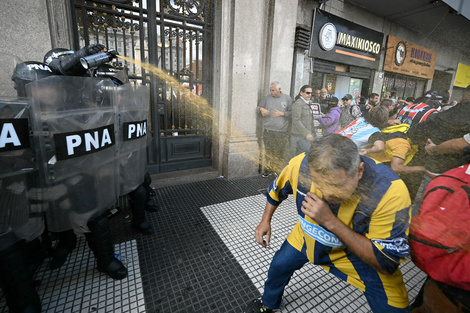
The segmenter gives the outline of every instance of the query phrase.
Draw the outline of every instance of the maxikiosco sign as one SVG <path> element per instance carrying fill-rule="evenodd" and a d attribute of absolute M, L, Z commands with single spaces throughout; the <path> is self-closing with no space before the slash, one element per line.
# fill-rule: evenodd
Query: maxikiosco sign
<path fill-rule="evenodd" d="M 316 8 L 314 13 L 313 28 L 312 27 L 309 55 L 310 57 L 322 59 L 340 63 L 358 66 L 377 70 L 379 66 L 380 56 L 383 44 L 384 34 L 349 21 Z"/>

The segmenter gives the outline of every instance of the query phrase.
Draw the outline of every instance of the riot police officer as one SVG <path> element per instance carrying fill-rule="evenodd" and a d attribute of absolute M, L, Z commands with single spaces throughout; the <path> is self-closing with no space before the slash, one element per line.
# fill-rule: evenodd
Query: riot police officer
<path fill-rule="evenodd" d="M 156 212 L 158 208 L 154 200 L 155 193 L 150 186 L 151 182 L 151 178 L 149 173 L 145 171 L 146 161 L 146 125 L 148 114 L 148 93 L 144 87 L 136 88 L 131 87 L 125 70 L 118 70 L 114 67 L 108 64 L 103 64 L 91 71 L 91 76 L 111 79 L 117 87 L 118 91 L 117 108 L 120 117 L 119 124 L 121 136 L 120 144 L 119 161 L 120 166 L 119 191 L 120 195 L 128 195 L 133 217 L 132 224 L 135 229 L 144 234 L 149 235 L 155 233 L 145 217 L 145 211 Z M 141 125 L 136 125 L 135 123 L 143 124 L 141 136 L 133 136 L 128 132 L 126 128 L 136 129 Z"/>
<path fill-rule="evenodd" d="M 41 203 L 41 197 L 37 182 L 38 170 L 32 143 L 30 139 L 30 130 L 27 101 L 0 99 L 0 235 L 0 286 L 3 291 L 10 312 L 41 312 L 41 302 L 33 282 L 33 275 L 45 256 L 45 252 L 42 248 L 44 241 L 42 235 L 45 229 Z M 55 74 L 47 65 L 39 62 L 24 62 L 17 64 L 11 78 L 15 84 L 15 88 L 20 99 L 26 96 L 25 86 L 34 81 L 51 76 Z"/>
<path fill-rule="evenodd" d="M 103 99 L 98 97 L 100 85 L 98 80 L 83 77 L 86 71 L 80 64 L 80 58 L 103 51 L 105 47 L 100 44 L 94 44 L 75 51 L 64 49 L 54 49 L 45 54 L 45 63 L 63 75 L 49 82 L 57 93 L 62 93 L 60 103 L 44 103 L 35 98 L 34 93 L 44 88 L 44 83 L 31 89 L 33 107 L 37 112 L 38 124 L 51 132 L 48 138 L 39 138 L 40 142 L 51 141 L 52 151 L 42 151 L 45 181 L 50 189 L 62 186 L 65 192 L 56 192 L 46 213 L 49 230 L 59 233 L 59 239 L 50 268 L 59 268 L 76 245 L 76 234 L 85 234 L 88 245 L 97 259 L 98 270 L 115 279 L 124 279 L 127 275 L 127 270 L 120 260 L 116 259 L 108 222 L 109 206 L 115 202 L 114 177 L 114 161 L 112 160 L 114 143 L 112 126 L 114 122 L 114 113 L 109 98 Z M 65 143 L 70 143 L 64 134 L 76 131 L 75 139 L 82 141 L 82 135 L 91 139 L 93 134 L 107 135 L 110 145 L 88 152 L 73 159 L 61 150 Z M 57 112 L 60 117 L 44 120 L 40 112 L 48 112 L 44 116 L 50 117 L 49 112 Z M 76 147 L 83 152 L 86 148 Z M 59 144 L 58 138 L 65 139 Z M 95 142 L 87 142 L 88 146 Z M 104 162 L 97 166 L 96 162 Z M 78 108 L 82 110 L 73 111 Z"/>

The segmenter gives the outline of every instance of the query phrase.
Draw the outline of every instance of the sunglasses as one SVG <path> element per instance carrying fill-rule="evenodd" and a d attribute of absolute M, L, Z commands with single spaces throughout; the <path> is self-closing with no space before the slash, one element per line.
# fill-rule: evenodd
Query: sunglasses
<path fill-rule="evenodd" d="M 307 94 L 312 94 L 312 92 L 304 92 Z"/>

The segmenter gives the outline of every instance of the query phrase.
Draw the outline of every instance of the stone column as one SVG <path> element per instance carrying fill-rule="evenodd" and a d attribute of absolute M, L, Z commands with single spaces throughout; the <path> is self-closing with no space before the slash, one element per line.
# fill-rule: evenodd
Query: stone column
<path fill-rule="evenodd" d="M 51 38 L 52 48 L 61 48 L 72 49 L 74 48 L 72 43 L 73 33 L 73 27 L 77 27 L 77 25 L 72 25 L 71 16 L 71 5 L 70 1 L 56 0 L 45 0 L 48 12 L 49 24 Z"/>
<path fill-rule="evenodd" d="M 286 94 L 289 91 L 292 69 L 293 47 L 295 28 L 296 5 L 291 7 L 291 3 L 298 2 L 293 0 L 287 2 L 279 0 L 260 1 L 238 0 L 226 1 L 219 0 L 216 4 L 216 11 L 214 47 L 214 92 L 213 97 L 214 115 L 213 156 L 214 164 L 219 170 L 219 175 L 227 177 L 228 179 L 252 176 L 258 174 L 259 162 L 259 148 L 256 132 L 256 106 L 260 99 L 269 92 L 269 81 L 274 80 L 280 81 Z"/>
<path fill-rule="evenodd" d="M 292 79 L 294 52 L 294 48 L 296 21 L 297 15 L 298 0 L 275 0 L 271 35 L 271 46 L 269 52 L 270 56 L 269 77 L 269 83 L 273 81 L 279 81 L 282 87 L 281 89 L 284 94 L 290 94 L 291 83 Z M 310 66 L 307 71 L 310 72 Z M 296 93 L 295 89 L 292 93 Z"/>
<path fill-rule="evenodd" d="M 259 99 L 259 87 L 264 75 L 263 70 L 265 59 L 265 47 L 266 37 L 265 26 L 268 22 L 266 14 L 269 6 L 269 1 L 260 1 L 238 0 L 236 1 L 223 1 L 225 5 L 231 5 L 230 34 L 226 35 L 230 44 L 225 47 L 230 49 L 229 58 L 221 60 L 223 67 L 228 67 L 226 71 L 229 80 L 228 89 L 221 92 L 228 94 L 227 103 L 222 103 L 221 106 L 227 105 L 225 120 L 221 124 L 225 129 L 226 134 L 223 150 L 223 158 L 222 169 L 223 175 L 229 179 L 256 175 L 258 171 L 259 149 L 256 134 L 256 106 Z"/>

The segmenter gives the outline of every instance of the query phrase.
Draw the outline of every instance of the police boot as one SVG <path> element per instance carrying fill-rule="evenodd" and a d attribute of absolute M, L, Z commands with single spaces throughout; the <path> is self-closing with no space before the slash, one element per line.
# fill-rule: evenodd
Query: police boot
<path fill-rule="evenodd" d="M 58 233 L 58 242 L 56 247 L 52 258 L 50 264 L 50 269 L 52 270 L 60 268 L 66 261 L 68 256 L 75 248 L 77 243 L 77 239 L 75 234 L 72 230 L 69 230 Z"/>
<path fill-rule="evenodd" d="M 147 198 L 147 192 L 143 185 L 139 185 L 135 190 L 129 193 L 129 198 L 130 206 L 132 210 L 133 217 L 132 224 L 135 229 L 142 233 L 146 235 L 150 235 L 154 233 L 154 231 L 151 226 L 148 222 L 145 217 L 145 205 Z"/>
<path fill-rule="evenodd" d="M 41 246 L 44 253 L 45 258 L 52 258 L 54 254 L 54 249 L 52 244 L 52 240 L 49 232 L 46 227 L 44 232 L 42 233 L 41 238 Z"/>
<path fill-rule="evenodd" d="M 103 214 L 88 222 L 88 226 L 91 232 L 89 233 L 85 233 L 88 245 L 92 251 L 97 260 L 97 267 L 98 271 L 106 273 L 111 278 L 119 280 L 124 278 L 127 276 L 128 272 L 125 266 L 119 260 L 115 258 L 114 250 L 108 220 L 105 214 Z"/>
<path fill-rule="evenodd" d="M 159 207 L 157 205 L 153 196 L 147 196 L 145 204 L 145 210 L 148 212 L 153 213 L 158 211 L 159 209 Z M 152 192 L 154 192 L 153 190 Z"/>
<path fill-rule="evenodd" d="M 46 257 L 46 251 L 45 251 L 40 239 L 39 238 L 35 238 L 34 240 L 25 243 L 25 255 L 27 262 L 28 267 L 32 276 L 34 276 L 35 272 L 39 268 Z"/>
<path fill-rule="evenodd" d="M 146 173 L 144 177 L 144 181 L 141 185 L 145 188 L 146 192 L 145 210 L 149 212 L 157 212 L 159 208 L 156 203 L 154 198 L 156 194 L 152 187 L 150 186 L 152 181 L 149 172 L 146 172 Z"/>
<path fill-rule="evenodd" d="M 8 307 L 11 313 L 41 313 L 41 302 L 38 294 L 34 286 L 33 277 L 27 265 L 25 250 L 25 243 L 23 240 L 11 245 L 4 247 L 0 243 L 0 287 L 3 291 L 4 296 Z M 10 236 L 8 234 L 4 236 Z"/>

